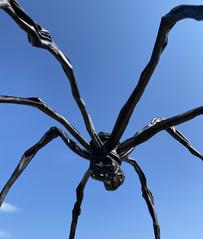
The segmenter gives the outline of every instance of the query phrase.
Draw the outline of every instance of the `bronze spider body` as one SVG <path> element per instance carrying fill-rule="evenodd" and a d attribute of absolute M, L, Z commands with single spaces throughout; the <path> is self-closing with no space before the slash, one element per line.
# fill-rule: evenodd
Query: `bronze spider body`
<path fill-rule="evenodd" d="M 0 193 L 0 207 L 3 202 L 9 190 L 27 166 L 38 151 L 56 137 L 60 137 L 69 148 L 81 157 L 89 160 L 89 167 L 77 188 L 76 193 L 77 199 L 72 212 L 72 220 L 69 239 L 74 239 L 78 218 L 80 211 L 85 185 L 90 177 L 96 180 L 103 182 L 106 190 L 114 191 L 124 182 L 125 177 L 121 167 L 122 161 L 132 165 L 139 177 L 141 184 L 142 193 L 146 203 L 153 222 L 154 234 L 156 239 L 160 239 L 160 230 L 154 206 L 154 200 L 152 194 L 148 188 L 146 178 L 143 172 L 135 160 L 129 156 L 136 146 L 143 143 L 162 130 L 166 130 L 169 134 L 183 145 L 194 155 L 203 160 L 203 155 L 198 152 L 183 135 L 183 134 L 173 126 L 186 122 L 203 113 L 203 106 L 191 110 L 167 119 L 157 117 L 152 120 L 151 123 L 139 131 L 123 142 L 119 142 L 127 126 L 131 116 L 145 89 L 158 63 L 160 57 L 167 44 L 168 33 L 178 21 L 187 18 L 191 18 L 197 20 L 203 20 L 203 5 L 198 6 L 190 5 L 182 5 L 172 9 L 169 13 L 162 17 L 157 37 L 151 57 L 149 62 L 141 74 L 140 78 L 134 90 L 120 111 L 113 129 L 111 133 L 96 132 L 83 100 L 81 97 L 75 78 L 72 66 L 69 60 L 60 50 L 53 41 L 49 33 L 34 21 L 30 17 L 15 0 L 0 0 L 0 7 L 19 25 L 21 29 L 27 33 L 29 41 L 33 46 L 46 49 L 52 54 L 61 65 L 70 83 L 72 94 L 80 110 L 85 123 L 86 128 L 91 138 L 91 142 L 87 142 L 75 128 L 61 115 L 57 113 L 39 98 L 26 98 L 11 96 L 0 96 L 0 103 L 8 103 L 26 105 L 34 107 L 46 114 L 60 123 L 75 139 L 75 141 L 67 135 L 65 131 L 56 127 L 51 127 L 43 136 L 39 141 L 25 152 L 16 168 L 8 181 Z"/>

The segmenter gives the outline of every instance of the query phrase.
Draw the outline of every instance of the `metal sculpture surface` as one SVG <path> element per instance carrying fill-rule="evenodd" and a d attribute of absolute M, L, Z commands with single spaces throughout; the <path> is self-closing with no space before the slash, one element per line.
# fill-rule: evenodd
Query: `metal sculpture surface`
<path fill-rule="evenodd" d="M 72 221 L 70 230 L 69 239 L 74 239 L 78 218 L 80 214 L 84 189 L 87 182 L 90 177 L 96 180 L 103 182 L 106 190 L 116 190 L 124 181 L 125 177 L 121 167 L 123 161 L 133 166 L 140 179 L 142 193 L 153 222 L 154 234 L 156 239 L 160 239 L 160 229 L 155 211 L 153 195 L 148 188 L 146 178 L 143 172 L 135 160 L 129 156 L 136 146 L 143 143 L 159 132 L 165 130 L 185 147 L 194 155 L 203 160 L 203 155 L 196 150 L 184 136 L 181 132 L 177 130 L 174 126 L 192 119 L 203 113 L 203 106 L 191 110 L 167 119 L 157 117 L 152 120 L 150 124 L 145 127 L 123 142 L 120 141 L 135 107 L 139 101 L 158 63 L 161 54 L 167 45 L 167 39 L 169 32 L 177 22 L 186 18 L 191 18 L 198 21 L 203 19 L 203 5 L 196 6 L 192 5 L 181 5 L 171 10 L 169 13 L 162 17 L 157 37 L 151 57 L 149 62 L 141 74 L 140 78 L 135 88 L 120 112 L 111 133 L 96 132 L 78 88 L 70 61 L 60 50 L 53 41 L 49 32 L 33 21 L 15 0 L 0 0 L 0 7 L 18 24 L 21 29 L 27 33 L 29 42 L 36 47 L 47 49 L 56 59 L 61 65 L 70 83 L 72 94 L 81 112 L 87 130 L 91 138 L 91 142 L 87 142 L 73 126 L 61 115 L 57 113 L 39 98 L 24 98 L 12 96 L 0 96 L 0 103 L 6 103 L 26 105 L 37 108 L 63 125 L 70 134 L 75 138 L 76 142 L 67 135 L 66 132 L 56 127 L 51 127 L 43 136 L 39 141 L 25 152 L 16 168 L 8 181 L 0 193 L 0 207 L 10 189 L 17 179 L 25 169 L 38 151 L 56 137 L 60 137 L 69 148 L 81 157 L 89 160 L 89 167 L 78 186 L 76 192 L 77 199 L 72 212 Z"/>

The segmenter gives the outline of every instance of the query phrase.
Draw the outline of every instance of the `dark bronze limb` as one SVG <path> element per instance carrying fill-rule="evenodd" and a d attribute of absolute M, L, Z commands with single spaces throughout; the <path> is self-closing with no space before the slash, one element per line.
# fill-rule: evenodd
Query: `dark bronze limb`
<path fill-rule="evenodd" d="M 198 157 L 203 160 L 203 154 L 202 154 L 195 149 L 191 144 L 189 140 L 178 130 L 173 126 L 174 127 L 170 127 L 165 131 L 167 132 L 175 139 L 188 149 L 193 155 Z M 164 118 L 157 117 L 153 119 L 149 125 L 145 127 L 140 131 L 139 130 L 140 134 L 143 130 L 145 130 L 158 123 L 164 120 Z M 121 152 L 118 150 L 121 157 L 124 157 L 130 154 L 135 148 L 136 147 L 131 147 L 133 148 L 126 150 L 128 151 Z"/>
<path fill-rule="evenodd" d="M 42 48 L 48 49 L 48 48 L 52 41 L 50 34 L 44 29 L 31 19 L 15 0 L 5 0 L 3 1 L 7 4 L 1 5 L 0 6 L 19 26 L 19 27 L 27 33 L 29 41 L 30 41 L 33 46 L 36 46 Z"/>
<path fill-rule="evenodd" d="M 161 55 L 163 51 L 167 45 L 168 39 L 168 35 L 170 31 L 177 22 L 186 18 L 191 18 L 198 21 L 203 20 L 203 5 L 196 6 L 192 5 L 180 5 L 172 10 L 162 18 L 153 51 L 149 62 L 141 74 L 139 81 L 132 93 L 125 104 L 122 108 L 119 114 L 115 124 L 109 140 L 107 144 L 107 147 L 109 151 L 113 149 L 119 142 L 120 139 L 128 124 L 130 118 L 133 112 L 136 105 L 139 101 L 142 96 L 147 85 L 159 61 Z"/>
<path fill-rule="evenodd" d="M 160 228 L 157 217 L 154 204 L 154 200 L 153 196 L 151 192 L 148 188 L 147 185 L 147 181 L 144 173 L 140 167 L 134 159 L 126 157 L 122 160 L 133 166 L 133 167 L 138 175 L 141 185 L 142 195 L 146 203 L 150 214 L 153 222 L 153 226 L 154 230 L 155 239 L 160 239 Z"/>
<path fill-rule="evenodd" d="M 203 159 L 203 154 L 202 154 L 195 149 L 191 144 L 189 140 L 178 130 L 174 127 L 171 127 L 165 130 L 175 139 L 188 149 L 194 156 L 199 157 L 202 161 Z M 151 125 L 153 125 L 165 119 L 161 118 L 156 118 L 152 120 Z"/>
<path fill-rule="evenodd" d="M 87 171 L 83 177 L 76 190 L 76 195 L 77 199 L 75 203 L 74 207 L 72 211 L 72 219 L 70 232 L 69 237 L 69 239 L 74 239 L 75 235 L 76 228 L 77 226 L 78 218 L 81 212 L 81 206 L 84 195 L 84 189 L 88 180 L 91 175 L 91 170 L 87 170 Z"/>
<path fill-rule="evenodd" d="M 118 147 L 118 151 L 120 152 L 124 152 L 131 148 L 143 143 L 159 132 L 163 130 L 167 130 L 170 134 L 190 150 L 191 153 L 200 158 L 203 159 L 202 155 L 190 145 L 189 141 L 178 131 L 174 130 L 174 128 L 170 129 L 169 128 L 185 122 L 190 120 L 202 114 L 203 114 L 203 106 L 197 108 L 195 108 L 182 114 L 172 117 L 168 119 L 161 120 L 155 124 L 145 127 L 140 131 L 139 131 L 132 137 L 128 139 L 121 143 Z"/>
<path fill-rule="evenodd" d="M 8 103 L 15 104 L 26 105 L 38 108 L 38 109 L 57 121 L 63 125 L 81 144 L 82 146 L 90 152 L 91 152 L 91 150 L 89 144 L 80 134 L 64 117 L 58 113 L 57 113 L 39 98 L 32 97 L 30 98 L 26 98 L 11 96 L 0 96 L 0 103 Z"/>
<path fill-rule="evenodd" d="M 67 136 L 62 130 L 57 128 L 58 127 L 51 127 L 37 143 L 26 151 L 23 155 L 19 163 L 8 181 L 2 190 L 0 194 L 0 208 L 9 191 L 12 186 L 21 174 L 31 161 L 38 151 L 46 145 L 55 138 L 57 137 L 61 137 L 62 139 L 69 148 L 76 153 L 81 156 L 87 159 L 89 159 L 89 154 L 84 150 L 80 149 L 80 147 Z"/>
<path fill-rule="evenodd" d="M 92 121 L 90 116 L 87 111 L 84 100 L 81 97 L 73 71 L 73 68 L 68 58 L 63 54 L 52 40 L 50 33 L 35 22 L 27 14 L 18 3 L 14 0 L 3 0 L 8 4 L 0 5 L 6 13 L 8 13 L 19 26 L 22 29 L 28 34 L 28 38 L 33 46 L 48 49 L 61 65 L 65 73 L 69 80 L 71 88 L 72 94 L 80 110 L 84 120 L 86 128 L 92 139 L 94 144 L 97 148 L 102 145 L 102 143 L 96 132 Z"/>
<path fill-rule="evenodd" d="M 91 137 L 96 148 L 100 148 L 98 147 L 102 146 L 102 142 L 98 136 L 96 132 L 92 121 L 90 116 L 87 111 L 84 100 L 81 98 L 79 90 L 77 86 L 77 82 L 76 82 L 72 66 L 70 65 L 70 61 L 64 55 L 60 50 L 56 50 L 55 47 L 50 47 L 49 51 L 53 54 L 60 63 L 65 73 L 69 79 L 73 96 L 81 112 L 88 132 Z"/>

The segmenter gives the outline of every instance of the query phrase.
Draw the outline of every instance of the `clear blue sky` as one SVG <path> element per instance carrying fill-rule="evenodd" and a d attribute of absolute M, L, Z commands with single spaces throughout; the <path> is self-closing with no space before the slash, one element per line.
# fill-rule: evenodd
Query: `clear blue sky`
<path fill-rule="evenodd" d="M 156 36 L 161 16 L 165 15 L 171 8 L 183 3 L 182 1 L 160 1 L 106 0 L 68 1 L 64 0 L 39 2 L 20 0 L 19 2 L 33 18 L 50 31 L 55 41 L 64 53 L 71 59 L 80 90 L 93 120 L 97 131 L 110 132 L 120 109 L 137 83 L 140 74 L 149 59 Z M 76 156 L 66 146 L 58 139 L 52 142 L 37 155 L 9 193 L 6 201 L 19 209 L 15 210 L 0 211 L 0 238 L 23 239 L 47 238 L 52 239 L 63 239 L 68 238 L 72 207 L 75 200 L 75 189 L 88 166 L 88 162 Z M 203 162 L 193 156 L 177 142 L 163 131 L 134 151 L 132 155 L 139 162 L 146 174 L 150 188 L 154 194 L 161 229 L 162 239 L 202 239 L 203 231 L 202 223 L 203 203 Z M 203 69 L 202 65 L 203 51 L 203 22 L 186 20 L 179 23 L 170 34 L 169 43 L 143 97 L 135 111 L 123 139 L 129 137 L 150 122 L 153 117 L 158 116 L 167 118 L 203 104 Z M 63 115 L 88 139 L 81 116 L 71 96 L 69 84 L 60 66 L 50 54 L 44 50 L 31 47 L 24 32 L 1 10 L 0 19 L 0 95 L 13 95 L 25 97 L 38 96 Z M 153 231 L 150 217 L 140 191 L 140 185 L 136 175 L 130 166 L 122 165 L 126 175 L 125 183 L 115 192 L 106 192 L 102 183 L 90 180 L 86 188 L 84 201 L 75 239 L 104 238 L 137 238 L 142 239 L 153 238 Z M 24 106 L 10 105 L 0 105 L 0 172 L 0 189 L 10 176 L 24 151 L 38 141 L 48 128 L 58 124 L 35 109 Z M 190 139 L 194 146 L 203 151 L 203 135 L 202 116 L 178 127 Z M 201 4 L 201 1 L 188 1 L 184 4 Z"/>

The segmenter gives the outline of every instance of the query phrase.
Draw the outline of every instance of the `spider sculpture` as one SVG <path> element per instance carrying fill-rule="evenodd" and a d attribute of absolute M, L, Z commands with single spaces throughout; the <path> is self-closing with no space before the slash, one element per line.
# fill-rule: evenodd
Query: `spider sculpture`
<path fill-rule="evenodd" d="M 146 178 L 143 172 L 135 160 L 129 156 L 136 146 L 143 143 L 162 130 L 166 130 L 169 134 L 183 145 L 194 155 L 203 160 L 203 155 L 198 152 L 183 135 L 174 126 L 190 120 L 203 113 L 203 106 L 191 110 L 167 119 L 157 117 L 152 120 L 150 124 L 145 127 L 123 142 L 120 141 L 135 107 L 139 101 L 158 63 L 160 56 L 167 44 L 167 37 L 169 32 L 178 21 L 187 18 L 191 18 L 197 20 L 203 20 L 203 5 L 198 6 L 190 5 L 181 5 L 171 10 L 169 13 L 162 17 L 157 37 L 151 57 L 147 65 L 141 74 L 140 78 L 135 88 L 120 112 L 111 133 L 96 132 L 83 100 L 80 95 L 71 64 L 69 60 L 59 49 L 53 41 L 48 31 L 47 31 L 30 18 L 27 14 L 15 0 L 0 0 L 0 7 L 18 24 L 21 29 L 27 33 L 29 42 L 36 47 L 47 49 L 56 59 L 61 65 L 70 83 L 72 94 L 80 110 L 85 123 L 86 128 L 91 138 L 91 142 L 87 142 L 73 126 L 61 115 L 57 113 L 39 98 L 24 98 L 12 96 L 0 96 L 0 103 L 8 103 L 26 105 L 37 108 L 41 111 L 62 124 L 65 128 L 75 139 L 77 143 L 67 135 L 65 131 L 56 127 L 51 127 L 43 136 L 39 141 L 25 152 L 16 168 L 8 181 L 0 193 L 0 205 L 1 205 L 10 189 L 17 179 L 25 169 L 38 151 L 56 137 L 60 137 L 69 148 L 81 157 L 89 160 L 89 167 L 78 186 L 76 192 L 77 199 L 72 212 L 72 220 L 69 239 L 74 239 L 78 218 L 80 214 L 84 189 L 87 182 L 90 177 L 96 180 L 103 182 L 106 190 L 111 191 L 116 190 L 124 181 L 125 177 L 121 167 L 123 161 L 133 166 L 140 179 L 142 193 L 153 222 L 154 234 L 156 239 L 160 239 L 160 230 L 154 206 L 154 202 L 152 194 L 148 188 Z"/>

